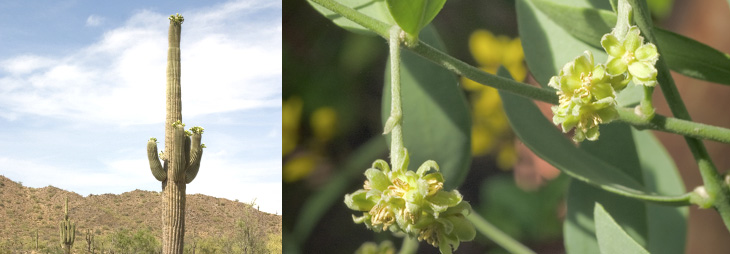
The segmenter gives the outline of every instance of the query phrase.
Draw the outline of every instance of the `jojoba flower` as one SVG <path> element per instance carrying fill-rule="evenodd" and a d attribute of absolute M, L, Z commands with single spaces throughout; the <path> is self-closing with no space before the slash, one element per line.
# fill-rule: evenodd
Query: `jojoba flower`
<path fill-rule="evenodd" d="M 607 67 L 608 73 L 612 75 L 622 75 L 628 71 L 628 75 L 627 80 L 631 80 L 638 85 L 652 86 L 656 85 L 657 70 L 654 65 L 658 59 L 659 54 L 655 45 L 651 43 L 645 44 L 637 26 L 630 27 L 622 42 L 617 36 L 611 33 L 604 35 L 601 40 L 601 44 L 609 56 Z"/>
<path fill-rule="evenodd" d="M 470 213 L 471 207 L 468 203 L 463 202 L 456 206 L 452 207 L 445 211 L 441 216 L 429 218 L 423 222 L 426 226 L 419 232 L 418 239 L 425 241 L 435 247 L 438 247 L 442 254 L 451 254 L 453 250 L 456 250 L 462 241 L 469 241 L 473 240 L 476 234 L 475 228 L 465 217 Z"/>
<path fill-rule="evenodd" d="M 470 212 L 471 208 L 466 202 L 462 202 L 462 196 L 457 190 L 443 191 L 444 179 L 437 163 L 431 160 L 425 162 L 415 171 L 407 170 L 409 156 L 405 149 L 402 165 L 398 166 L 391 171 L 389 164 L 382 160 L 376 160 L 365 173 L 367 180 L 364 181 L 363 188 L 345 196 L 345 203 L 350 209 L 363 212 L 361 217 L 353 215 L 353 219 L 357 224 L 362 223 L 374 231 L 388 230 L 407 234 L 420 240 L 424 240 L 441 249 L 443 253 L 451 253 L 451 248 L 457 249 L 460 241 L 468 241 L 473 239 L 473 234 L 469 235 L 475 229 L 464 217 L 464 212 Z M 443 252 L 447 246 L 449 252 Z"/>
<path fill-rule="evenodd" d="M 616 103 L 615 99 L 616 95 L 615 88 L 621 89 L 625 84 L 622 80 L 606 75 L 606 68 L 601 64 L 595 65 L 591 51 L 585 51 L 583 55 L 566 64 L 557 76 L 552 77 L 548 85 L 558 90 L 559 100 L 559 105 L 552 107 L 554 124 L 561 124 L 564 133 L 574 128 L 576 129 L 573 139 L 576 143 L 586 139 L 594 141 L 599 137 L 598 127 L 599 123 L 607 123 L 617 118 Z"/>

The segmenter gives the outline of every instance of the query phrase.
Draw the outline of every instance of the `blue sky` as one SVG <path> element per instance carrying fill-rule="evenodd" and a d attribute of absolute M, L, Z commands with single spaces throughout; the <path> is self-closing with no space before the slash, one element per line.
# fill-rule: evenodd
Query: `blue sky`
<path fill-rule="evenodd" d="M 168 16 L 178 12 L 184 16 L 181 45 L 183 122 L 189 127 L 204 126 L 203 143 L 207 145 L 198 176 L 187 188 L 188 194 L 198 193 L 247 202 L 255 199 L 263 211 L 281 214 L 281 140 L 282 38 L 281 1 L 243 0 L 239 1 L 58 1 L 2 1 L 0 7 L 0 75 L 0 174 L 31 187 L 55 186 L 81 194 L 121 193 L 137 189 L 160 191 L 160 183 L 151 175 L 146 157 L 146 142 L 151 137 L 158 137 L 160 151 L 164 146 L 165 70 L 167 46 Z"/>

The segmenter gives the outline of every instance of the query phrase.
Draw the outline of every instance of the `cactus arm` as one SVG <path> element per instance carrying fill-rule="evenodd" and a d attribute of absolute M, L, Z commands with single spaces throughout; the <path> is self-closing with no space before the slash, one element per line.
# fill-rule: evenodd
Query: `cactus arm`
<path fill-rule="evenodd" d="M 203 150 L 204 146 L 201 144 L 201 140 L 203 131 L 203 127 L 191 127 L 192 137 L 190 153 L 188 162 L 186 170 L 186 183 L 192 182 L 197 175 L 202 157 Z"/>
<path fill-rule="evenodd" d="M 191 155 L 190 150 L 191 152 L 191 139 L 192 133 L 189 131 L 185 131 L 185 142 L 183 148 L 183 156 L 184 156 L 183 160 L 184 164 L 183 168 L 186 168 L 190 159 Z"/>
<path fill-rule="evenodd" d="M 62 220 L 59 225 L 59 231 L 60 243 L 63 247 L 64 244 L 64 241 L 66 238 L 64 234 L 64 223 Z"/>
<path fill-rule="evenodd" d="M 76 227 L 75 223 L 71 223 L 71 232 L 69 241 L 70 245 L 73 245 L 75 241 L 75 231 Z"/>
<path fill-rule="evenodd" d="M 158 181 L 162 181 L 166 180 L 167 176 L 166 168 L 163 167 L 158 156 L 157 147 L 157 143 L 155 138 L 151 138 L 148 142 L 147 147 L 147 153 L 151 171 L 153 175 Z"/>
<path fill-rule="evenodd" d="M 191 164 L 187 167 L 186 172 L 186 184 L 188 184 L 194 180 L 197 175 L 200 166 L 200 162 L 202 158 L 203 151 L 202 147 L 199 147 L 196 154 L 194 154 L 194 157 L 191 157 Z"/>
<path fill-rule="evenodd" d="M 172 140 L 171 153 L 169 159 L 171 165 L 169 176 L 171 181 L 178 181 L 183 180 L 185 167 L 187 163 L 183 161 L 186 156 L 184 154 L 185 149 L 184 146 L 186 138 L 184 129 L 184 125 L 180 121 L 176 121 L 173 125 L 173 135 Z"/>

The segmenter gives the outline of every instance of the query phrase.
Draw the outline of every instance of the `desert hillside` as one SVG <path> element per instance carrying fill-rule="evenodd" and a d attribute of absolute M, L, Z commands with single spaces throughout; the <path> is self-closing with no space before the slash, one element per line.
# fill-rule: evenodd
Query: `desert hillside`
<path fill-rule="evenodd" d="M 84 196 L 51 186 L 40 188 L 26 187 L 5 177 L 0 175 L 0 234 L 0 249 L 5 249 L 15 253 L 34 250 L 40 253 L 55 253 L 59 242 L 59 222 L 63 219 L 65 197 L 69 199 L 69 216 L 72 222 L 76 223 L 76 239 L 73 249 L 75 253 L 86 253 L 89 247 L 96 248 L 95 253 L 109 253 L 116 249 L 146 253 L 142 248 L 153 249 L 159 245 L 161 230 L 161 198 L 159 192 L 136 190 L 117 195 L 109 194 Z M 231 253 L 237 253 L 250 245 L 271 245 L 278 239 L 280 253 L 281 227 L 282 219 L 281 215 L 260 212 L 257 208 L 245 203 L 198 194 L 187 195 L 186 214 L 186 250 L 195 248 L 200 253 L 224 251 Z M 95 237 L 91 247 L 86 240 L 87 232 Z M 36 250 L 35 236 L 38 231 L 38 246 Z M 140 244 L 141 239 L 149 239 L 148 243 Z M 129 243 L 122 243 L 127 238 L 132 239 Z M 124 248 L 124 244 L 135 247 Z"/>

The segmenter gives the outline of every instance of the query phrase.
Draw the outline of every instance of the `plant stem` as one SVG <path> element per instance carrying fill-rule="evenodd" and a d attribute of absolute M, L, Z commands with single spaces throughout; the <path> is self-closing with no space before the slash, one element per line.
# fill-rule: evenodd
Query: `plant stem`
<path fill-rule="evenodd" d="M 618 3 L 617 18 L 617 22 L 615 27 L 613 31 L 612 30 L 613 35 L 617 37 L 619 41 L 623 40 L 631 25 L 632 17 L 632 8 L 630 4 L 625 0 L 619 0 Z"/>
<path fill-rule="evenodd" d="M 391 27 L 389 33 L 390 35 L 389 40 L 391 84 L 391 113 L 386 125 L 384 135 L 391 131 L 391 149 L 390 154 L 391 160 L 391 164 L 396 171 L 405 171 L 405 168 L 400 168 L 404 159 L 404 149 L 402 127 L 402 103 L 400 79 L 401 55 L 400 48 L 401 40 L 399 34 L 403 31 L 396 25 Z"/>
<path fill-rule="evenodd" d="M 550 89 L 542 88 L 537 87 L 495 75 L 487 73 L 475 67 L 470 65 L 434 48 L 421 40 L 415 47 L 409 49 L 425 58 L 434 62 L 451 71 L 458 75 L 466 77 L 476 82 L 501 90 L 510 92 L 518 95 L 553 104 L 558 104 L 558 97 L 554 90 Z"/>
<path fill-rule="evenodd" d="M 617 22 L 614 29 L 613 28 L 612 34 L 615 36 L 621 41 L 625 40 L 626 35 L 630 28 L 632 23 L 633 15 L 632 7 L 627 0 L 619 0 L 617 4 L 618 5 L 617 16 Z M 652 95 L 654 90 L 654 86 L 644 86 L 643 91 L 644 95 L 641 101 L 638 114 L 645 119 L 650 120 L 655 116 L 655 111 L 653 105 L 653 101 Z"/>
<path fill-rule="evenodd" d="M 534 254 L 535 252 L 531 250 L 502 231 L 475 213 L 473 212 L 466 217 L 476 228 L 479 232 L 499 245 L 511 253 L 518 254 Z"/>
<path fill-rule="evenodd" d="M 409 236 L 406 236 L 403 240 L 403 241 L 399 254 L 414 254 L 418 251 L 419 243 L 417 239 Z"/>
<path fill-rule="evenodd" d="M 627 108 L 618 108 L 619 118 L 618 120 L 629 124 L 639 129 L 650 129 L 660 131 L 669 132 L 685 136 L 704 139 L 712 140 L 725 143 L 730 143 L 730 129 L 723 128 L 674 118 L 669 118 L 663 115 L 657 114 L 651 119 L 647 119 L 635 113 L 633 109 Z"/>
<path fill-rule="evenodd" d="M 712 202 L 720 214 L 728 230 L 730 230 L 730 199 L 727 186 L 722 184 L 722 180 L 702 141 L 694 137 L 685 136 L 685 139 L 697 163 L 706 189 L 709 196 L 709 201 Z M 670 74 L 668 66 L 661 56 L 656 65 L 658 72 L 657 80 L 673 115 L 679 119 L 683 120 L 692 121 L 689 114 Z M 644 1 L 630 0 L 631 5 L 634 6 L 637 25 L 647 40 L 657 46 L 657 51 L 661 54 L 661 48 L 652 32 L 653 25 L 647 8 Z"/>

